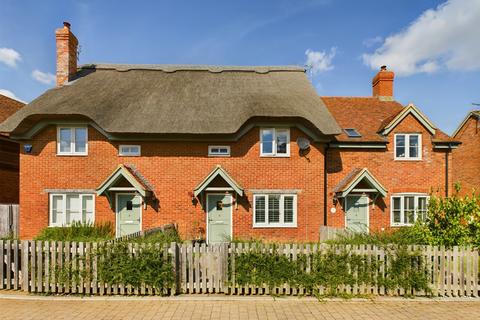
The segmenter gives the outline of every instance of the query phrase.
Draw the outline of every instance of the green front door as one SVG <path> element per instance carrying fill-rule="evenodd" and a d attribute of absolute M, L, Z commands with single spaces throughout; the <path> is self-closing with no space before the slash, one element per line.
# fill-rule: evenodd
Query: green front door
<path fill-rule="evenodd" d="M 117 236 L 122 236 L 141 231 L 141 215 L 142 211 L 141 204 L 141 197 L 137 195 L 133 194 L 117 194 Z"/>
<path fill-rule="evenodd" d="M 227 194 L 207 194 L 207 239 L 208 243 L 218 243 L 230 241 L 232 236 L 231 232 L 232 228 L 231 224 L 232 216 L 232 196 Z"/>
<path fill-rule="evenodd" d="M 354 232 L 359 232 L 368 233 L 368 197 L 361 195 L 350 195 L 346 197 L 346 206 L 347 210 L 346 215 L 346 228 Z"/>

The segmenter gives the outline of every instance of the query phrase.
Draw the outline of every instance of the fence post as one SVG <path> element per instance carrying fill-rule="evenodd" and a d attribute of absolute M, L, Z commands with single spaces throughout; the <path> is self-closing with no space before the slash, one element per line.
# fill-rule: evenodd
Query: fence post
<path fill-rule="evenodd" d="M 21 257 L 22 265 L 21 269 L 22 277 L 22 289 L 25 293 L 29 291 L 29 272 L 28 268 L 29 262 L 29 242 L 27 241 L 22 241 L 21 245 L 22 251 L 22 259 Z"/>
<path fill-rule="evenodd" d="M 171 291 L 171 295 L 179 294 L 180 290 L 180 272 L 181 274 L 179 255 L 179 249 L 177 243 L 173 242 L 171 243 L 172 261 L 174 274 L 175 284 L 174 282 L 174 287 Z"/>

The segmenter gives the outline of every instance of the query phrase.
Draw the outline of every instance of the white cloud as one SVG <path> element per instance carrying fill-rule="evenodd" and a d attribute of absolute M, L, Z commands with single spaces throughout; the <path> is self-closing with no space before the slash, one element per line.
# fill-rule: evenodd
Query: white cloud
<path fill-rule="evenodd" d="M 44 84 L 50 85 L 54 84 L 56 79 L 55 75 L 52 74 L 47 72 L 48 73 L 43 72 L 39 70 L 34 70 L 32 73 L 32 77 L 36 80 Z"/>
<path fill-rule="evenodd" d="M 382 42 L 383 40 L 384 39 L 380 36 L 376 36 L 376 37 L 369 38 L 363 41 L 363 45 L 367 47 L 372 47 L 377 44 Z"/>
<path fill-rule="evenodd" d="M 21 56 L 18 52 L 13 49 L 9 48 L 0 48 L 0 62 L 4 62 L 7 66 L 12 67 L 16 67 L 17 63 L 17 62 L 21 61 Z"/>
<path fill-rule="evenodd" d="M 425 11 L 404 30 L 386 38 L 382 45 L 374 53 L 362 55 L 364 63 L 373 69 L 377 69 L 382 65 L 387 65 L 399 75 L 407 76 L 418 73 L 430 73 L 443 69 L 455 71 L 460 70 L 465 71 L 480 70 L 480 39 L 479 35 L 480 21 L 480 0 L 449 0 L 436 8 Z"/>
<path fill-rule="evenodd" d="M 5 89 L 0 89 L 0 95 L 3 95 L 19 101 L 23 102 L 25 101 L 23 101 L 15 95 L 12 91 Z"/>
<path fill-rule="evenodd" d="M 332 47 L 328 53 L 324 50 L 325 51 L 314 51 L 308 48 L 305 53 L 307 58 L 305 65 L 310 68 L 313 75 L 323 72 L 331 70 L 334 68 L 332 61 L 336 54 L 336 48 Z"/>

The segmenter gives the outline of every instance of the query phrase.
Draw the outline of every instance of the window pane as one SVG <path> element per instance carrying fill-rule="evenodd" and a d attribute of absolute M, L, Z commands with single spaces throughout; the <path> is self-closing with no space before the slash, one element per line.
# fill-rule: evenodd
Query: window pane
<path fill-rule="evenodd" d="M 87 129 L 85 128 L 75 128 L 75 152 L 83 153 L 86 152 L 87 136 Z"/>
<path fill-rule="evenodd" d="M 287 153 L 288 135 L 288 131 L 286 130 L 277 130 L 276 134 L 277 150 L 277 154 L 285 154 Z"/>
<path fill-rule="evenodd" d="M 262 132 L 262 154 L 272 154 L 273 152 L 273 130 L 271 129 L 263 129 Z"/>
<path fill-rule="evenodd" d="M 396 151 L 396 157 L 405 157 L 405 135 L 397 135 L 395 136 L 396 142 L 396 148 L 395 153 Z"/>
<path fill-rule="evenodd" d="M 82 198 L 82 222 L 85 223 L 93 223 L 93 195 L 84 195 Z"/>
<path fill-rule="evenodd" d="M 265 223 L 265 196 L 256 196 L 255 199 L 255 222 L 258 223 Z"/>
<path fill-rule="evenodd" d="M 293 223 L 294 213 L 294 197 L 292 196 L 285 196 L 284 199 L 284 222 L 287 223 Z"/>
<path fill-rule="evenodd" d="M 63 197 L 60 195 L 55 195 L 53 196 L 52 197 L 52 204 L 51 202 L 52 208 L 52 219 L 51 223 L 54 224 L 63 224 L 64 219 L 63 204 Z"/>
<path fill-rule="evenodd" d="M 413 158 L 417 158 L 419 155 L 419 136 L 417 135 L 410 135 L 409 138 L 409 157 Z"/>
<path fill-rule="evenodd" d="M 271 223 L 279 223 L 280 221 L 280 196 L 278 195 L 269 195 L 268 198 L 268 222 Z"/>
<path fill-rule="evenodd" d="M 72 142 L 71 129 L 69 128 L 61 128 L 60 131 L 59 135 L 60 137 L 60 152 L 66 152 L 64 153 L 71 152 L 71 140 Z"/>
<path fill-rule="evenodd" d="M 393 200 L 393 222 L 396 223 L 401 223 L 401 198 L 397 197 L 394 197 Z"/>
<path fill-rule="evenodd" d="M 417 214 L 417 219 L 421 219 L 423 221 L 425 220 L 427 211 L 427 198 L 425 197 L 418 197 Z"/>
<path fill-rule="evenodd" d="M 414 211 L 415 207 L 414 206 L 415 198 L 412 196 L 407 196 L 409 197 L 404 197 L 404 223 L 406 224 L 410 224 L 414 222 Z"/>
<path fill-rule="evenodd" d="M 79 195 L 67 195 L 66 198 L 66 223 L 67 225 L 72 223 L 76 221 L 80 221 L 81 223 L 81 206 L 80 199 Z"/>

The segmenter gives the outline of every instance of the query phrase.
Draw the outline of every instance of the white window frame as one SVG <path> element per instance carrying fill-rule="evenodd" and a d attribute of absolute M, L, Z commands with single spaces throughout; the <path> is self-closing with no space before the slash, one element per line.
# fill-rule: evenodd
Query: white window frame
<path fill-rule="evenodd" d="M 88 126 L 57 126 L 57 155 L 64 156 L 64 155 L 71 156 L 84 156 L 88 155 Z M 86 139 L 85 152 L 76 152 L 75 149 L 75 129 L 85 129 L 86 131 Z M 61 146 L 60 133 L 61 129 L 70 129 L 72 138 L 70 144 L 70 151 L 68 152 L 61 152 L 60 144 Z"/>
<path fill-rule="evenodd" d="M 208 148 L 208 156 L 215 157 L 230 157 L 231 151 L 230 146 L 224 145 L 209 145 Z M 227 149 L 227 153 L 217 153 L 213 152 L 213 149 L 217 149 Z"/>
<path fill-rule="evenodd" d="M 297 228 L 297 194 L 253 194 L 253 214 L 252 216 L 253 228 Z M 279 217 L 280 223 L 268 223 L 268 197 L 273 195 L 276 196 L 280 196 L 280 202 L 279 211 L 280 219 Z M 284 197 L 289 196 L 293 197 L 293 222 L 289 223 L 284 223 Z M 261 223 L 257 223 L 255 218 L 256 212 L 256 199 L 259 197 L 265 197 L 265 222 Z"/>
<path fill-rule="evenodd" d="M 263 157 L 290 157 L 290 128 L 286 127 L 281 127 L 271 128 L 263 127 L 265 128 L 260 128 L 260 156 Z M 277 153 L 277 130 L 280 131 L 286 131 L 287 133 L 287 142 L 286 153 L 284 154 L 281 153 Z M 264 130 L 272 130 L 273 137 L 272 148 L 272 153 L 264 153 L 263 150 L 263 134 L 262 134 Z"/>
<path fill-rule="evenodd" d="M 136 157 L 141 156 L 141 145 L 119 145 L 119 149 L 118 147 L 119 152 L 119 156 L 132 157 Z M 122 148 L 131 148 L 134 147 L 138 147 L 138 153 L 126 152 L 122 152 Z"/>
<path fill-rule="evenodd" d="M 420 133 L 398 133 L 394 135 L 394 159 L 397 160 L 417 161 L 422 159 L 422 134 Z M 397 136 L 401 136 L 401 135 L 405 136 L 405 157 L 399 157 L 398 158 L 396 148 L 397 150 Z M 410 136 L 418 136 L 418 157 L 410 157 Z"/>
<path fill-rule="evenodd" d="M 420 193 L 401 193 L 399 194 L 395 194 L 391 195 L 390 202 L 390 218 L 391 218 L 390 222 L 391 226 L 397 227 L 406 226 L 411 226 L 417 221 L 418 217 L 417 213 L 418 205 L 418 198 L 426 198 L 426 209 L 428 212 L 428 208 L 430 197 L 428 194 Z M 414 221 L 411 223 L 404 223 L 405 218 L 404 197 L 414 197 Z M 400 223 L 394 222 L 394 205 L 393 198 L 401 198 L 400 205 Z"/>
<path fill-rule="evenodd" d="M 75 195 L 79 196 L 80 204 L 83 205 L 83 197 L 87 196 L 91 196 L 93 201 L 92 216 L 90 223 L 95 223 L 95 194 L 91 193 L 74 193 L 71 192 L 67 193 L 49 193 L 49 227 L 61 227 L 70 226 L 66 223 L 67 201 L 67 195 Z M 62 197 L 63 206 L 62 210 L 63 214 L 63 221 L 53 223 L 53 197 L 58 197 L 58 196 Z M 83 206 L 81 210 L 83 216 Z"/>

